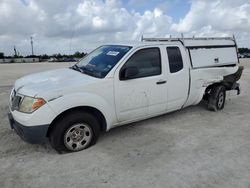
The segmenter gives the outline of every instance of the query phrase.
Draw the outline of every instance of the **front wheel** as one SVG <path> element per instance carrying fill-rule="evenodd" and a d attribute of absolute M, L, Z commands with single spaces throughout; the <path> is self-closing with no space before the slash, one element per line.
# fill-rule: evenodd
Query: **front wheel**
<path fill-rule="evenodd" d="M 221 85 L 217 85 L 217 86 L 212 87 L 210 93 L 209 92 L 208 103 L 208 109 L 212 111 L 222 110 L 224 108 L 226 96 L 226 90 L 225 86 Z"/>
<path fill-rule="evenodd" d="M 100 131 L 100 127 L 98 122 L 94 116 L 88 113 L 80 111 L 72 111 L 71 113 L 67 114 L 58 120 L 55 124 L 50 134 L 50 142 L 53 148 L 57 150 L 59 152 L 74 152 L 86 149 L 87 148 L 96 143 L 97 140 L 99 136 Z"/>

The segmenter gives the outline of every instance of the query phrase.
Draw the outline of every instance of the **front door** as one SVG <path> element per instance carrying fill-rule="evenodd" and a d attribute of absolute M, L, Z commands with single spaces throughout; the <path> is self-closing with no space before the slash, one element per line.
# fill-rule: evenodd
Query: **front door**
<path fill-rule="evenodd" d="M 114 84 L 115 88 L 115 98 L 117 117 L 120 122 L 133 120 L 140 119 L 144 117 L 152 115 L 166 110 L 167 95 L 166 90 L 166 80 L 164 80 L 164 75 L 162 72 L 162 66 L 161 53 L 159 48 L 155 47 L 146 48 L 140 49 L 133 53 L 129 59 L 123 64 L 121 68 L 118 68 L 115 74 Z"/>

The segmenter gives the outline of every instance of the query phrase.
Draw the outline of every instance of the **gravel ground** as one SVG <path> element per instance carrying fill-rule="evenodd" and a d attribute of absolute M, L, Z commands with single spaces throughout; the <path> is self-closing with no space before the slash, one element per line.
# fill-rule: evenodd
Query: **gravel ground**
<path fill-rule="evenodd" d="M 0 188 L 7 188 L 16 187 L 20 188 L 55 187 L 132 187 L 198 187 L 223 187 L 227 188 L 234 187 L 250 188 L 250 118 L 249 114 L 250 108 L 250 59 L 243 59 L 242 64 L 246 67 L 241 81 L 242 93 L 238 96 L 233 92 L 228 93 L 225 109 L 219 112 L 211 112 L 206 110 L 206 106 L 202 103 L 173 113 L 113 129 L 109 132 L 102 135 L 96 145 L 84 151 L 68 154 L 59 155 L 48 144 L 40 145 L 33 145 L 24 142 L 10 129 L 6 114 L 8 110 L 8 96 L 14 80 L 26 74 L 70 65 L 66 63 L 12 64 L 4 65 L 0 63 Z"/>

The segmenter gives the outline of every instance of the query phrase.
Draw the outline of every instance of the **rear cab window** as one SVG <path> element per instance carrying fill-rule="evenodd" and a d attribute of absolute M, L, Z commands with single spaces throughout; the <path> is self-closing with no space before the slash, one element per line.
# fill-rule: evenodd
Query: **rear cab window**
<path fill-rule="evenodd" d="M 183 61 L 181 53 L 179 47 L 175 47 L 177 46 L 173 47 L 168 47 L 166 48 L 169 62 L 169 67 L 170 73 L 174 73 L 178 72 L 183 69 Z"/>

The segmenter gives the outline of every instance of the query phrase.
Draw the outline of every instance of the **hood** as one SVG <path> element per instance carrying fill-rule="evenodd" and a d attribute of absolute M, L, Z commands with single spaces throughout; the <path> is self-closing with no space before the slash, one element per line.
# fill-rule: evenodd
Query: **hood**
<path fill-rule="evenodd" d="M 37 96 L 41 96 L 41 94 L 45 94 L 49 95 L 51 93 L 63 94 L 63 92 L 65 88 L 69 88 L 81 85 L 82 86 L 96 81 L 100 79 L 98 79 L 68 68 L 61 68 L 63 69 L 59 69 L 38 73 L 33 74 L 26 76 L 25 76 L 17 80 L 15 84 L 15 89 L 18 93 L 34 97 Z"/>

